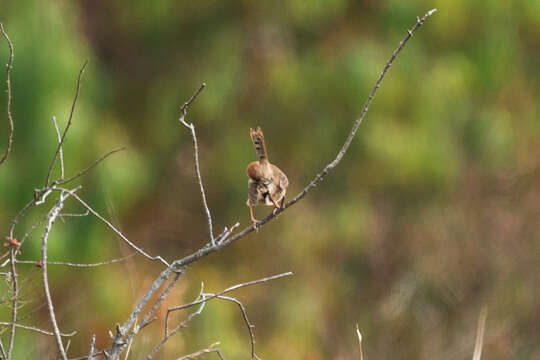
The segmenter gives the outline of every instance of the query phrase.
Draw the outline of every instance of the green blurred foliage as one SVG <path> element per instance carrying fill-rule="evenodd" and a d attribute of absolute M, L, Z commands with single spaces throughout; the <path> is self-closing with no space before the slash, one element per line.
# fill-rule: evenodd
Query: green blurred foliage
<path fill-rule="evenodd" d="M 0 17 L 15 46 L 15 66 L 12 73 L 15 128 L 13 153 L 0 168 L 0 227 L 6 236 L 10 221 L 43 183 L 56 143 L 52 115 L 64 128 L 73 99 L 78 71 L 87 57 L 90 61 L 65 148 L 66 173 L 71 175 L 114 147 L 128 146 L 80 180 L 80 196 L 150 253 L 176 259 L 201 247 L 207 240 L 206 223 L 193 170 L 193 150 L 189 132 L 178 123 L 179 107 L 205 81 L 208 86 L 189 110 L 188 120 L 197 126 L 203 179 L 217 232 L 237 221 L 249 225 L 244 167 L 254 156 L 247 130 L 258 125 L 264 129 L 271 159 L 287 173 L 291 182 L 289 199 L 302 189 L 337 152 L 391 52 L 420 15 L 435 7 L 439 11 L 416 33 L 392 67 L 344 160 L 311 195 L 258 232 L 192 266 L 159 311 L 196 298 L 202 280 L 208 292 L 283 271 L 294 271 L 294 277 L 237 291 L 256 327 L 257 352 L 266 359 L 341 359 L 357 357 L 356 322 L 364 334 L 364 351 L 371 359 L 466 358 L 472 354 L 477 317 L 482 306 L 489 307 L 484 357 L 492 359 L 531 359 L 540 357 L 539 231 L 540 153 L 538 110 L 540 99 L 540 6 L 538 1 L 345 1 L 126 1 L 47 1 L 0 1 Z M 92 334 L 96 332 L 99 348 L 109 345 L 108 331 L 125 318 L 161 267 L 138 256 L 126 262 L 94 269 L 50 268 L 50 281 L 62 331 L 79 330 L 70 347 L 71 356 L 85 355 Z M 174 358 L 218 341 L 226 358 L 248 358 L 249 338 L 239 311 L 232 303 L 209 303 L 202 315 L 165 346 L 158 358 Z M 131 251 L 96 219 L 89 216 L 56 223 L 47 249 L 51 260 L 94 262 L 127 255 Z M 23 323 L 49 328 L 39 270 L 30 265 L 20 265 Z M 48 358 L 55 352 L 53 339 L 17 329 L 15 358 Z M 160 337 L 164 320 L 159 317 L 133 345 L 130 358 L 141 358 Z M 16 228 L 20 238 L 55 202 L 52 196 L 45 204 L 31 211 Z M 21 259 L 39 260 L 41 226 L 23 246 Z M 9 306 L 2 302 L 0 321 L 10 318 Z M 8 127 L 1 121 L 0 142 L 3 150 Z M 2 300 L 9 296 L 9 283 L 1 280 Z M 66 212 L 83 212 L 76 203 L 68 202 Z M 2 42 L 0 59 L 7 59 L 7 47 Z M 5 345 L 8 333 L 2 327 L 1 338 Z M 261 218 L 269 209 L 256 209 Z"/>

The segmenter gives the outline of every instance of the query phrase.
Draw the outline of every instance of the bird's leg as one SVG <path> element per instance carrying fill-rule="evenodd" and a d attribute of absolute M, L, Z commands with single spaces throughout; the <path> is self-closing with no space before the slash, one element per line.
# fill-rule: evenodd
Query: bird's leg
<path fill-rule="evenodd" d="M 275 215 L 278 210 L 281 209 L 281 206 L 273 199 L 272 195 L 269 194 L 269 197 L 274 205 L 274 207 L 273 214 Z"/>
<path fill-rule="evenodd" d="M 253 207 L 251 203 L 251 201 L 249 201 L 249 205 L 251 221 L 256 232 L 258 232 L 257 221 L 254 216 L 253 211 Z"/>

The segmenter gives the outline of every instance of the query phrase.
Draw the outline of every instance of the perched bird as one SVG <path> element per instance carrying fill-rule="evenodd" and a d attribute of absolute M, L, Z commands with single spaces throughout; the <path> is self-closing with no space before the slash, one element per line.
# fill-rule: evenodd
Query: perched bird
<path fill-rule="evenodd" d="M 279 202 L 283 200 L 287 189 L 290 184 L 285 174 L 276 166 L 269 162 L 266 147 L 262 130 L 258 126 L 257 130 L 250 129 L 250 136 L 258 158 L 258 161 L 251 162 L 246 169 L 246 173 L 248 177 L 248 197 L 247 204 L 250 210 L 251 220 L 255 229 L 257 229 L 257 221 L 254 217 L 253 212 L 253 206 L 261 204 L 269 206 L 274 206 L 274 214 L 280 207 Z"/>

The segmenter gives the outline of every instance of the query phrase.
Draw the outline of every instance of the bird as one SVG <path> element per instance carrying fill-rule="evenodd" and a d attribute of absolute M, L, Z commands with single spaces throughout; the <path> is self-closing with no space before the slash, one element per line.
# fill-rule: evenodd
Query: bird
<path fill-rule="evenodd" d="M 246 168 L 246 174 L 248 178 L 248 194 L 247 205 L 250 210 L 251 221 L 255 230 L 258 230 L 257 225 L 257 221 L 253 214 L 253 206 L 259 205 L 274 206 L 274 215 L 281 207 L 278 202 L 283 201 L 289 184 L 289 180 L 283 171 L 269 161 L 263 132 L 261 128 L 257 127 L 256 131 L 250 128 L 250 137 L 256 152 L 258 160 L 248 164 Z"/>

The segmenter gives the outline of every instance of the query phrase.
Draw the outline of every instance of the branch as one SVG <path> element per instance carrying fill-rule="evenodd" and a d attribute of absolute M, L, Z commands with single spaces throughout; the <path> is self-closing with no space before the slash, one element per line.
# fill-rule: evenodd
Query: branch
<path fill-rule="evenodd" d="M 261 283 L 270 281 L 284 277 L 293 275 L 293 272 L 286 272 L 256 280 L 234 285 L 215 294 L 201 292 L 196 301 L 184 305 L 168 308 L 165 320 L 165 338 L 153 350 L 152 354 L 159 349 L 160 346 L 179 330 L 184 327 L 187 320 L 191 320 L 194 314 L 200 314 L 203 305 L 209 301 L 216 298 L 233 302 L 238 305 L 242 313 L 244 321 L 248 329 L 250 337 L 252 358 L 258 359 L 258 357 L 255 353 L 255 342 L 252 328 L 254 327 L 249 321 L 245 308 L 241 302 L 233 297 L 223 296 L 223 294 L 245 287 Z M 200 304 L 202 305 L 197 312 L 191 315 L 188 319 L 181 323 L 169 333 L 168 328 L 169 316 L 171 312 L 191 307 Z"/>
<path fill-rule="evenodd" d="M 139 253 L 145 257 L 151 260 L 158 260 L 167 266 L 169 266 L 168 262 L 167 262 L 160 256 L 152 256 L 148 254 L 143 250 L 137 246 L 133 243 L 125 236 L 111 223 L 98 213 L 77 195 L 73 191 L 63 188 L 55 188 L 54 190 L 70 193 L 69 194 L 73 197 L 91 213 L 101 221 L 107 225 L 108 227 L 131 247 Z"/>
<path fill-rule="evenodd" d="M 351 130 L 335 159 L 330 162 L 295 198 L 287 203 L 281 208 L 266 217 L 258 222 L 259 228 L 275 218 L 281 213 L 301 200 L 323 180 L 333 168 L 338 165 L 344 155 L 347 151 L 354 136 L 358 128 L 362 122 L 377 91 L 381 84 L 388 70 L 397 56 L 414 33 L 425 21 L 429 17 L 437 10 L 434 9 L 427 12 L 422 18 L 418 18 L 417 21 L 411 30 L 407 30 L 407 34 L 393 53 L 387 62 L 373 88 L 366 102 L 360 115 L 355 121 Z M 188 265 L 198 260 L 203 257 L 215 252 L 254 231 L 254 227 L 250 225 L 230 238 L 224 239 L 211 246 L 207 246 L 181 259 L 175 261 L 170 265 L 176 268 Z"/>
<path fill-rule="evenodd" d="M 210 353 L 216 353 L 219 357 L 221 360 L 225 360 L 221 353 L 219 349 L 214 347 L 220 344 L 220 342 L 216 342 L 205 349 L 200 350 L 191 354 L 182 356 L 182 357 L 175 359 L 177 360 L 181 360 L 194 359 L 202 355 Z"/>
<path fill-rule="evenodd" d="M 150 290 L 144 295 L 123 325 L 117 325 L 116 330 L 116 335 L 113 337 L 111 347 L 103 352 L 106 354 L 107 359 L 116 359 L 122 353 L 136 333 L 136 331 L 132 331 L 126 336 L 127 331 L 134 325 L 139 315 L 150 299 L 157 291 L 161 286 L 169 277 L 173 273 L 170 266 L 164 270 L 151 286 Z M 150 317 L 157 307 L 165 298 L 172 288 L 180 276 L 184 272 L 184 268 L 175 272 L 176 276 L 165 291 L 161 295 L 156 302 L 151 310 L 146 315 L 143 319 L 142 324 L 149 322 Z M 137 331 L 141 328 L 140 326 Z"/>
<path fill-rule="evenodd" d="M 483 346 L 484 338 L 485 326 L 487 315 L 487 307 L 482 307 L 478 320 L 478 324 L 476 337 L 474 351 L 472 360 L 480 360 L 481 358 Z"/>
<path fill-rule="evenodd" d="M 16 327 L 24 329 L 29 330 L 46 335 L 52 336 L 56 335 L 54 333 L 46 330 L 41 329 L 36 327 L 19 324 L 18 323 L 14 325 L 16 326 Z M 60 333 L 60 336 L 65 337 L 71 337 L 77 334 L 77 333 L 78 332 L 74 331 L 70 333 Z M 2 326 L 7 326 L 12 324 L 9 322 L 0 322 L 1 327 Z"/>
<path fill-rule="evenodd" d="M 59 329 L 57 323 L 48 283 L 47 268 L 47 243 L 50 232 L 55 221 L 64 206 L 64 200 L 69 196 L 67 192 L 61 192 L 58 201 L 49 213 L 48 221 L 42 239 L 41 255 L 43 263 L 41 268 L 42 272 L 42 277 L 49 314 L 57 344 L 60 354 L 63 360 L 67 360 L 67 356 L 65 351 L 63 345 Z"/>
<path fill-rule="evenodd" d="M 63 185 L 68 183 L 80 177 L 85 174 L 98 164 L 103 161 L 111 155 L 118 152 L 122 151 L 126 149 L 125 145 L 124 147 L 119 148 L 111 151 L 102 156 L 96 160 L 90 165 L 76 174 L 65 180 L 64 181 L 63 175 L 60 180 L 61 181 L 54 181 L 55 186 L 56 185 Z"/>
<path fill-rule="evenodd" d="M 83 268 L 88 267 L 95 267 L 112 264 L 126 260 L 136 255 L 136 253 L 133 253 L 127 256 L 106 261 L 95 263 L 75 263 L 67 262 L 51 261 L 47 261 L 47 265 L 61 265 L 66 266 Z M 25 264 L 30 264 L 37 265 L 39 261 L 23 260 L 15 260 L 16 263 Z M 40 266 L 43 262 L 43 260 L 39 260 L 41 261 Z"/>
<path fill-rule="evenodd" d="M 198 153 L 198 145 L 195 130 L 193 123 L 188 123 L 185 121 L 185 117 L 187 114 L 187 108 L 196 98 L 202 91 L 206 85 L 204 82 L 200 87 L 192 96 L 181 108 L 181 114 L 179 120 L 183 125 L 190 129 L 192 135 L 194 146 L 194 156 L 195 168 L 197 176 L 197 180 L 199 185 L 202 198 L 204 208 L 207 218 L 208 225 L 211 244 L 214 245 L 215 241 L 213 233 L 211 214 L 208 206 L 204 189 L 201 176 L 200 169 Z"/>
<path fill-rule="evenodd" d="M 15 263 L 15 259 L 17 252 L 16 248 L 12 247 L 10 254 L 10 271 L 11 277 L 13 281 L 13 290 L 12 309 L 12 313 L 11 326 L 8 347 L 8 354 L 7 358 L 10 359 L 14 344 L 15 332 L 17 316 L 18 306 L 18 297 L 19 293 L 18 280 Z"/>
<path fill-rule="evenodd" d="M 359 116 L 354 122 L 353 126 L 344 143 L 334 160 L 329 163 L 294 199 L 289 202 L 282 208 L 268 216 L 258 223 L 259 227 L 274 219 L 279 214 L 287 209 L 299 201 L 319 183 L 323 180 L 326 175 L 339 163 L 348 149 L 353 138 L 358 128 L 362 122 L 376 93 L 382 82 L 388 70 L 397 56 L 414 33 L 436 10 L 434 9 L 427 12 L 422 18 L 418 18 L 412 29 L 408 30 L 406 35 L 387 62 L 373 88 Z M 218 251 L 224 247 L 242 238 L 254 230 L 253 226 L 249 226 L 231 237 L 229 237 L 230 233 L 225 232 L 222 238 L 218 238 L 213 244 L 209 244 L 195 252 L 183 258 L 176 260 L 160 273 L 160 275 L 155 279 L 150 288 L 136 306 L 126 321 L 120 328 L 121 331 L 126 331 L 131 327 L 142 308 L 161 286 L 172 274 L 182 270 L 188 265 L 210 254 Z M 115 358 L 123 351 L 125 344 L 116 342 L 122 338 L 118 333 L 107 352 L 111 358 Z M 202 86 L 184 105 L 181 110 L 182 113 L 202 90 Z"/>
<path fill-rule="evenodd" d="M 9 49 L 10 53 L 8 65 L 7 63 L 6 67 L 7 106 L 6 110 L 8 119 L 9 126 L 8 137 L 8 141 L 6 149 L 4 154 L 0 160 L 1 165 L 7 158 L 11 150 L 12 145 L 14 128 L 14 124 L 11 111 L 11 99 L 12 95 L 11 88 L 11 71 L 13 67 L 14 55 L 14 48 L 12 43 L 10 39 L 5 31 L 2 23 L 0 23 L 0 32 L 5 39 L 8 44 Z"/>
<path fill-rule="evenodd" d="M 267 277 L 260 279 L 238 284 L 225 289 L 216 294 L 210 296 L 206 298 L 199 300 L 183 305 L 170 308 L 167 312 L 167 318 L 169 313 L 175 311 L 180 310 L 194 306 L 208 301 L 212 299 L 230 292 L 241 288 L 253 285 L 278 279 L 284 277 L 293 275 L 292 271 L 283 273 Z"/>
<path fill-rule="evenodd" d="M 89 350 L 87 358 L 89 359 L 87 360 L 92 360 L 93 356 L 94 350 L 96 339 L 96 337 L 94 333 L 91 340 L 91 341 Z"/>
<path fill-rule="evenodd" d="M 63 180 L 65 175 L 64 167 L 63 152 L 63 147 L 61 146 L 60 145 L 59 154 L 61 172 L 60 179 Z M 58 141 L 59 145 L 63 144 L 62 143 L 62 140 L 57 122 L 55 116 L 52 117 L 52 118 L 57 136 Z"/>
<path fill-rule="evenodd" d="M 68 131 L 71 125 L 74 112 L 80 91 L 81 80 L 84 72 L 88 63 L 87 59 L 83 64 L 78 76 L 77 81 L 75 96 L 72 105 L 68 120 L 68 122 L 60 140 L 55 153 L 49 167 L 45 181 L 45 187 L 49 186 L 50 177 L 52 173 L 55 163 L 66 137 Z"/>

